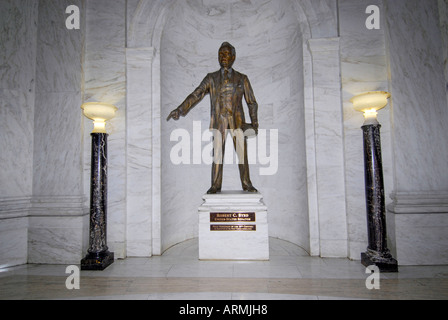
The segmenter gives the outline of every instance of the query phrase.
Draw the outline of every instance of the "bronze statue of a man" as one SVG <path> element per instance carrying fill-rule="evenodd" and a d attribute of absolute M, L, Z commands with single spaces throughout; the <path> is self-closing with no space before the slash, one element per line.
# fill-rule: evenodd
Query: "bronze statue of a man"
<path fill-rule="evenodd" d="M 223 160 L 225 149 L 225 144 L 227 133 L 230 132 L 238 158 L 241 183 L 243 191 L 254 192 L 258 192 L 253 186 L 250 179 L 247 152 L 247 138 L 244 134 L 243 129 L 246 125 L 242 101 L 243 95 L 247 104 L 253 128 L 258 131 L 258 106 L 251 86 L 247 76 L 236 71 L 232 67 L 236 57 L 235 49 L 229 42 L 224 42 L 219 49 L 219 54 L 218 58 L 221 69 L 213 73 L 209 73 L 200 84 L 185 100 L 179 107 L 171 112 L 167 119 L 168 122 L 171 118 L 178 120 L 180 116 L 186 116 L 189 111 L 209 92 L 211 103 L 211 117 L 210 128 L 213 132 L 213 148 L 214 152 L 211 178 L 212 182 L 212 186 L 206 193 L 213 194 L 221 191 L 223 170 Z"/>

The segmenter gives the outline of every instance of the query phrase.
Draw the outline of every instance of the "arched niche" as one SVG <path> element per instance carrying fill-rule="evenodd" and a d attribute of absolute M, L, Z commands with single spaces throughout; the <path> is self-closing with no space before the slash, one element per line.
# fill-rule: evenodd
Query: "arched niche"
<path fill-rule="evenodd" d="M 175 38 L 176 30 L 171 30 L 171 19 L 184 19 L 190 15 L 202 14 L 208 23 L 223 10 L 220 17 L 223 27 L 246 16 L 257 16 L 247 1 L 232 1 L 220 6 L 220 1 L 210 0 L 186 2 L 174 0 L 156 1 L 133 0 L 127 2 L 128 21 L 127 36 L 127 123 L 141 122 L 141 129 L 128 127 L 128 160 L 134 160 L 133 149 L 146 149 L 146 155 L 136 158 L 137 164 L 128 165 L 128 179 L 131 172 L 135 177 L 127 195 L 128 203 L 127 218 L 128 232 L 132 233 L 132 225 L 138 226 L 138 230 L 148 230 L 142 235 L 149 238 L 148 249 L 151 255 L 159 255 L 171 245 L 196 235 L 195 224 L 198 220 L 193 215 L 203 193 L 207 190 L 210 172 L 210 166 L 193 166 L 189 170 L 195 173 L 187 188 L 198 191 L 193 197 L 197 198 L 189 209 L 191 214 L 184 214 L 185 207 L 180 208 L 180 215 L 167 212 L 166 202 L 169 198 L 174 203 L 182 197 L 181 188 L 171 188 L 179 181 L 171 167 L 162 176 L 162 164 L 170 159 L 165 156 L 172 145 L 168 133 L 180 127 L 180 123 L 165 123 L 166 117 L 202 79 L 206 72 L 217 70 L 216 51 L 222 41 L 231 41 L 237 48 L 237 60 L 235 67 L 250 77 L 261 108 L 260 116 L 273 120 L 289 114 L 283 108 L 290 105 L 285 99 L 279 108 L 269 106 L 270 91 L 265 90 L 270 73 L 259 67 L 261 53 L 247 43 L 260 44 L 269 39 L 268 45 L 264 46 L 267 57 L 289 46 L 290 40 L 298 40 L 296 50 L 283 50 L 283 55 L 277 62 L 291 62 L 285 57 L 298 53 L 290 60 L 296 62 L 294 76 L 298 83 L 302 78 L 304 90 L 298 85 L 299 95 L 296 111 L 305 110 L 305 120 L 301 119 L 302 115 L 296 117 L 296 127 L 288 129 L 288 134 L 279 134 L 279 144 L 291 146 L 290 141 L 295 139 L 294 130 L 302 131 L 304 122 L 306 137 L 306 151 L 300 144 L 297 150 L 303 151 L 292 170 L 287 171 L 288 175 L 271 179 L 255 175 L 258 168 L 251 169 L 253 182 L 268 198 L 271 236 L 282 238 L 302 246 L 312 255 L 320 255 L 322 238 L 335 239 L 330 235 L 322 235 L 321 224 L 321 207 L 319 203 L 319 190 L 334 176 L 318 180 L 319 155 L 326 149 L 318 139 L 316 133 L 320 127 L 322 102 L 316 103 L 315 63 L 326 65 L 326 59 L 315 61 L 312 51 L 329 46 L 337 56 L 337 9 L 334 0 L 316 0 L 250 1 L 260 10 L 269 7 L 275 26 L 282 21 L 290 21 L 290 28 L 285 30 L 293 35 L 286 44 L 275 42 L 272 31 L 261 24 L 264 34 L 249 38 L 260 42 L 242 41 L 248 32 L 256 29 L 247 27 L 247 22 L 262 24 L 263 20 L 245 20 L 241 28 L 233 28 L 231 33 L 225 33 L 228 29 L 200 29 L 207 34 L 199 41 L 196 33 L 192 34 L 195 41 L 187 41 L 172 68 L 167 67 L 172 59 L 166 52 Z M 271 201 L 269 197 L 270 191 L 264 182 L 282 184 L 293 179 L 308 187 L 297 189 L 302 205 L 296 205 L 298 212 L 287 213 L 274 205 L 296 201 L 295 197 L 282 193 Z M 203 131 L 208 124 L 207 113 L 208 107 L 207 96 L 202 104 L 196 107 L 195 116 L 184 119 L 182 125 L 191 135 L 195 118 L 200 117 Z M 179 92 L 167 96 L 161 84 L 173 81 L 178 87 Z M 187 5 L 197 8 L 198 12 L 185 11 L 173 14 L 173 9 L 180 5 Z M 226 169 L 225 181 L 232 183 L 231 179 L 239 180 L 231 170 Z M 268 129 L 277 127 L 277 123 L 261 120 L 262 126 Z M 181 66 L 188 64 L 192 58 L 196 68 L 182 70 Z M 141 241 L 137 239 L 130 244 L 141 248 Z M 130 209 L 130 204 L 141 204 L 138 209 Z M 186 79 L 174 80 L 186 72 Z M 303 130 L 297 140 L 302 144 Z M 241 10 L 245 3 L 249 6 L 237 13 L 237 7 Z M 259 53 L 258 59 L 253 57 L 252 53 Z M 274 91 L 272 98 L 281 96 Z M 177 75 L 169 76 L 176 71 L 181 71 Z M 308 206 L 304 203 L 308 193 Z M 303 49 L 303 55 L 299 49 L 301 45 Z M 185 25 L 178 31 L 183 32 Z M 283 90 L 289 86 L 280 86 Z M 305 164 L 307 173 L 303 173 Z M 279 159 L 279 166 L 284 164 Z"/>
<path fill-rule="evenodd" d="M 201 153 L 210 142 L 201 141 L 209 127 L 210 103 L 208 95 L 185 117 L 176 122 L 163 121 L 171 110 L 177 107 L 200 82 L 207 73 L 218 70 L 217 52 L 222 41 L 228 41 L 236 47 L 237 58 L 233 68 L 249 76 L 259 105 L 259 121 L 262 129 L 267 129 L 267 146 L 260 146 L 261 139 L 251 151 L 256 158 L 256 163 L 251 165 L 251 177 L 254 184 L 261 192 L 268 207 L 270 235 L 298 244 L 308 250 L 309 246 L 309 234 L 304 97 L 303 36 L 294 1 L 287 0 L 255 1 L 208 1 L 193 0 L 173 2 L 166 12 L 159 49 L 160 65 L 161 139 L 161 239 L 162 251 L 177 243 L 197 236 L 197 209 L 202 200 L 202 196 L 210 186 L 210 165 L 204 162 Z M 189 134 L 184 136 L 190 145 L 188 163 L 177 165 L 170 160 L 171 151 L 178 141 L 169 141 L 173 130 Z M 223 189 L 238 190 L 240 186 L 238 171 L 235 163 L 224 167 Z M 277 164 L 274 155 L 270 154 L 270 163 L 260 164 L 260 153 L 263 147 L 270 151 L 278 155 Z"/>

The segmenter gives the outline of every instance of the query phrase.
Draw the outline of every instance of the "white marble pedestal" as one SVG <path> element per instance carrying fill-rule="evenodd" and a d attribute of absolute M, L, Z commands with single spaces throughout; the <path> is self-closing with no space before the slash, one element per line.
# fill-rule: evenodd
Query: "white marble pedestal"
<path fill-rule="evenodd" d="M 198 208 L 199 220 L 199 260 L 269 260 L 269 244 L 267 210 L 260 193 L 250 193 L 242 191 L 224 191 L 217 194 L 207 194 L 203 196 L 204 203 Z"/>

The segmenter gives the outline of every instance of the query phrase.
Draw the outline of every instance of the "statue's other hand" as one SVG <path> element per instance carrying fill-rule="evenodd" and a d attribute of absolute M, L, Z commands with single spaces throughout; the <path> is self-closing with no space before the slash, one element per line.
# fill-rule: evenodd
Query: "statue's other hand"
<path fill-rule="evenodd" d="M 252 124 L 256 132 L 258 132 L 259 124 L 258 122 L 253 122 Z"/>
<path fill-rule="evenodd" d="M 168 122 L 171 118 L 177 121 L 179 119 L 180 115 L 178 110 L 176 109 L 174 110 L 173 110 L 167 118 L 167 120 Z"/>

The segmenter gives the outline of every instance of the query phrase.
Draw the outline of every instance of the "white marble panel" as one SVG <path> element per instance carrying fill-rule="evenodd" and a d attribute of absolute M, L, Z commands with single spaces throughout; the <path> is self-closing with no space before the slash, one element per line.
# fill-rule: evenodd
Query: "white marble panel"
<path fill-rule="evenodd" d="M 38 3 L 34 1 L 25 1 L 5 0 L 0 3 L 0 52 L 0 166 L 0 193 L 2 197 L 19 196 L 30 196 L 32 192 L 32 170 L 33 136 L 34 106 L 36 52 L 37 14 Z"/>
<path fill-rule="evenodd" d="M 126 53 L 127 63 L 127 154 L 127 222 L 127 256 L 152 256 L 152 251 L 152 138 L 152 125 L 151 95 L 148 89 L 152 87 L 151 68 L 154 52 L 153 48 L 143 48 L 139 49 L 127 49 Z"/>
<path fill-rule="evenodd" d="M 79 264 L 81 259 L 87 254 L 85 240 L 88 235 L 88 215 L 78 216 L 66 216 L 61 215 L 52 217 L 38 216 L 29 216 L 28 244 L 28 263 L 61 264 Z"/>
<path fill-rule="evenodd" d="M 317 173 L 316 160 L 316 147 L 315 134 L 314 113 L 315 115 L 314 104 L 313 77 L 313 66 L 311 54 L 308 46 L 304 46 L 303 50 L 304 54 L 304 95 L 305 117 L 306 147 L 307 169 L 307 185 L 308 203 L 309 225 L 310 250 L 309 251 L 310 255 L 315 256 L 320 256 L 320 251 L 319 217 L 318 206 Z"/>
<path fill-rule="evenodd" d="M 439 7 L 439 12 L 440 26 L 442 38 L 444 57 L 444 61 L 448 61 L 448 0 L 440 0 L 438 1 Z M 448 63 L 445 63 L 445 77 L 446 88 L 447 107 L 448 105 Z"/>
<path fill-rule="evenodd" d="M 65 25 L 66 15 L 65 10 L 68 5 L 74 4 L 80 8 L 81 20 L 85 19 L 83 1 L 39 1 L 39 11 L 36 62 L 36 81 L 33 158 L 33 197 L 31 201 L 28 238 L 28 262 L 33 263 L 79 263 L 79 259 L 83 253 L 86 213 L 83 208 L 81 124 L 82 115 L 80 108 L 82 101 L 82 68 L 83 46 L 85 27 L 78 30 L 68 30 Z"/>
<path fill-rule="evenodd" d="M 34 121 L 34 106 L 37 28 L 38 2 L 26 0 L 22 1 L 12 0 L 0 1 L 0 147 L 0 267 L 7 267 L 27 263 L 27 240 L 28 216 L 32 191 Z"/>
<path fill-rule="evenodd" d="M 124 107 L 118 105 L 119 111 L 116 119 L 109 122 L 111 128 L 108 140 L 108 243 L 112 251 L 115 252 L 117 258 L 121 258 L 125 257 L 126 221 L 126 166 L 125 139 L 125 112 Z"/>
<path fill-rule="evenodd" d="M 448 188 L 448 176 L 445 169 L 448 152 L 447 137 L 445 133 L 448 122 L 446 91 L 446 80 L 443 67 L 443 38 L 440 31 L 439 7 L 440 1 L 390 1 L 385 3 L 386 23 L 386 36 L 389 52 L 390 80 L 393 139 L 394 181 L 393 203 L 389 205 L 388 219 L 392 246 L 400 264 L 431 264 L 446 263 L 446 195 Z"/>
<path fill-rule="evenodd" d="M 82 192 L 81 149 L 81 118 L 80 105 L 82 104 L 81 95 L 83 40 L 84 30 L 67 30 L 65 23 L 66 16 L 65 11 L 66 7 L 71 4 L 77 5 L 83 14 L 83 2 L 78 0 L 71 2 L 65 0 L 56 2 L 52 1 L 39 1 L 39 17 L 38 24 L 39 30 L 37 42 L 36 69 L 36 89 L 34 131 L 34 169 L 33 190 L 39 195 L 75 195 L 80 196 Z"/>
<path fill-rule="evenodd" d="M 311 32 L 312 38 L 317 38 L 336 37 L 338 34 L 338 23 L 337 2 L 333 0 L 303 0 L 299 2 L 299 4 L 306 15 L 307 23 Z"/>
<path fill-rule="evenodd" d="M 36 54 L 37 16 L 38 1 L 28 0 L 19 1 L 15 0 L 5 0 L 0 3 L 0 32 L 0 89 L 7 89 L 21 90 L 34 93 L 35 79 L 34 71 L 36 62 L 35 58 Z"/>
<path fill-rule="evenodd" d="M 162 116 L 161 103 L 161 67 L 160 54 L 155 51 L 156 56 L 153 61 L 152 84 L 152 90 L 151 94 L 152 100 L 152 152 L 152 231 L 152 246 L 154 255 L 161 255 L 163 251 L 162 246 L 162 217 L 161 213 L 162 181 L 162 161 L 161 163 L 162 151 L 161 123 L 163 118 Z"/>
<path fill-rule="evenodd" d="M 76 196 L 43 196 L 39 197 L 35 196 L 31 201 L 31 205 L 29 218 L 28 241 L 28 255 L 29 263 L 70 264 L 78 264 L 81 256 L 87 254 L 89 219 L 88 210 L 83 208 L 84 197 Z"/>
<path fill-rule="evenodd" d="M 0 102 L 0 168 L 0 193 L 2 197 L 15 196 L 30 196 L 32 192 L 32 171 L 33 147 L 34 95 L 24 91 L 4 89 L 0 89 L 0 93 L 1 97 Z"/>
<path fill-rule="evenodd" d="M 448 235 L 446 231 L 448 227 L 448 213 L 440 213 L 430 214 L 426 213 L 422 214 L 413 213 L 409 214 L 397 214 L 389 213 L 390 217 L 388 219 L 389 227 L 393 228 L 393 237 L 388 243 L 397 260 L 400 265 L 446 265 L 448 262 L 448 252 L 446 249 L 448 245 Z"/>
<path fill-rule="evenodd" d="M 446 219 L 446 196 L 448 188 L 448 175 L 445 169 L 448 155 L 448 139 L 445 133 L 448 122 L 446 91 L 446 80 L 443 67 L 443 38 L 440 31 L 439 6 L 438 1 L 407 1 L 404 8 L 404 1 L 385 2 L 387 25 L 386 34 L 388 43 L 390 66 L 390 79 L 393 120 L 393 154 L 395 173 L 393 203 L 389 206 L 388 221 L 391 221 L 391 243 L 400 264 L 433 264 L 446 263 L 447 230 Z"/>
<path fill-rule="evenodd" d="M 66 20 L 69 14 L 65 14 L 66 8 L 70 5 L 76 5 L 80 10 L 80 19 L 84 18 L 83 11 L 83 1 L 79 0 L 64 0 L 58 1 L 44 0 L 39 2 L 39 19 L 38 23 L 39 27 L 38 38 L 36 74 L 37 73 L 36 92 L 72 92 L 81 90 L 82 72 L 83 38 L 84 28 L 78 30 L 74 29 L 70 30 L 66 28 Z"/>
<path fill-rule="evenodd" d="M 437 1 L 398 1 L 386 2 L 387 34 L 388 38 L 390 66 L 394 138 L 395 184 L 396 191 L 448 191 L 448 173 L 445 169 L 448 156 L 448 139 L 446 132 L 448 121 L 446 94 L 446 80 L 444 74 L 442 40 L 440 29 Z"/>
<path fill-rule="evenodd" d="M 80 105 L 82 104 L 80 92 L 64 92 L 58 93 L 38 92 L 36 95 L 36 105 L 34 151 L 34 177 L 33 184 L 35 195 L 82 195 L 81 146 L 80 140 L 81 130 L 81 118 Z"/>
<path fill-rule="evenodd" d="M 126 127 L 126 54 L 125 50 L 126 40 L 126 4 L 124 0 L 118 1 L 86 1 L 86 45 L 84 79 L 85 79 L 84 96 L 84 102 L 93 101 L 107 102 L 115 105 L 118 109 L 116 117 L 107 123 L 106 128 L 109 134 L 108 141 L 108 243 L 110 251 L 114 252 L 116 258 L 122 258 L 126 256 Z M 85 143 L 84 154 L 84 178 L 86 193 L 89 188 L 88 183 L 90 179 L 90 133 L 92 124 L 90 120 L 84 119 L 85 130 L 83 135 Z"/>
<path fill-rule="evenodd" d="M 8 267 L 27 263 L 27 248 L 28 226 L 28 217 L 21 217 L 9 219 L 3 219 L 4 213 L 1 209 L 0 214 L 0 268 Z M 4 202 L 0 200 L 0 204 L 3 206 Z"/>
<path fill-rule="evenodd" d="M 347 257 L 347 228 L 345 198 L 345 177 L 344 168 L 341 93 L 340 88 L 341 84 L 339 54 L 339 38 L 326 38 L 309 40 L 309 47 L 312 55 L 313 69 L 314 120 L 316 161 L 316 183 L 318 199 L 319 230 L 320 244 L 320 255 L 332 257 Z"/>

